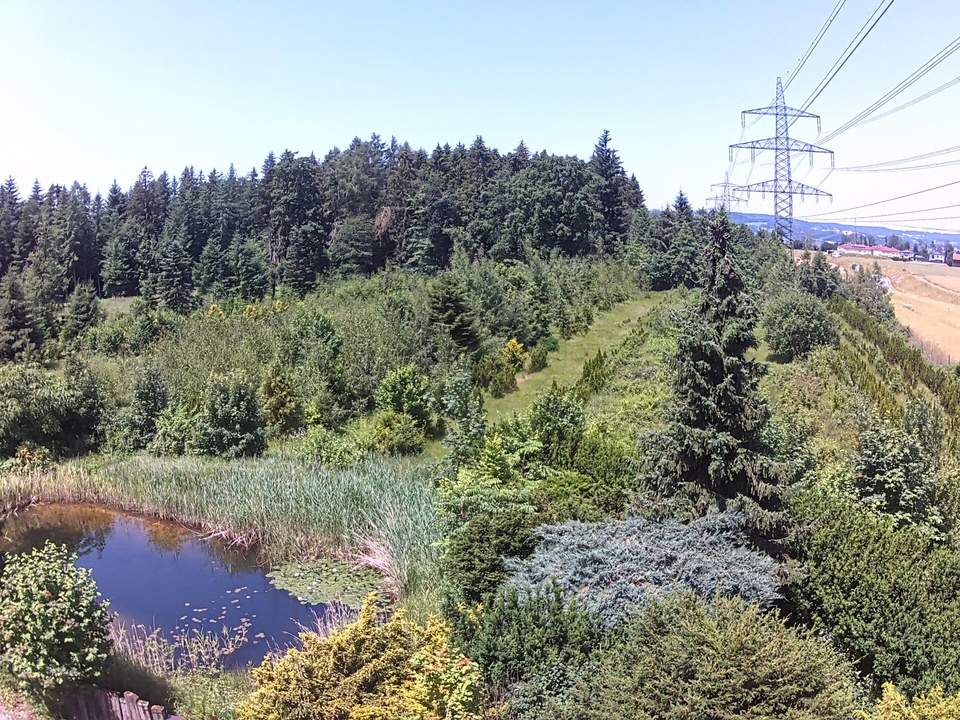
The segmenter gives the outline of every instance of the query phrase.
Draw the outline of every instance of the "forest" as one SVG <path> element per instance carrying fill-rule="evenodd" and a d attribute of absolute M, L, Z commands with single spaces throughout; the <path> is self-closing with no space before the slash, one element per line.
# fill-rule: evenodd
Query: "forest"
<path fill-rule="evenodd" d="M 0 702 L 37 718 L 57 718 L 80 688 L 131 691 L 189 720 L 287 718 L 318 720 L 535 720 L 748 718 L 752 720 L 956 720 L 960 711 L 960 372 L 932 362 L 897 322 L 877 267 L 842 275 L 821 252 L 794 257 L 777 237 L 731 223 L 724 210 L 696 210 L 681 191 L 667 208 L 650 208 L 604 130 L 587 160 L 518 148 L 504 154 L 477 141 L 427 152 L 374 136 L 318 158 L 286 151 L 245 175 L 186 169 L 177 179 L 143 170 L 130 187 L 92 198 L 84 185 L 35 187 L 24 197 L 11 179 L 0 191 L 0 537 L 38 540 L 39 528 L 22 522 L 36 508 L 104 508 L 189 529 L 193 537 L 243 553 L 275 586 L 323 612 L 252 662 L 232 662 L 257 636 L 248 627 L 130 628 L 84 563 L 106 547 L 106 529 L 0 551 Z"/>

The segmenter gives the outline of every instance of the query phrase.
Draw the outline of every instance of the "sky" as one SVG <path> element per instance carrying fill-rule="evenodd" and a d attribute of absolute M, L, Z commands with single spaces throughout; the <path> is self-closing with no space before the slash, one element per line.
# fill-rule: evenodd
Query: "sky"
<path fill-rule="evenodd" d="M 268 151 L 324 152 L 375 132 L 430 149 L 438 143 L 470 142 L 477 136 L 505 152 L 524 140 L 531 149 L 587 157 L 601 129 L 608 128 L 628 172 L 635 173 L 651 207 L 663 207 L 681 189 L 700 207 L 728 169 L 728 144 L 773 135 L 772 117 L 741 131 L 740 111 L 771 102 L 778 74 L 787 77 L 838 1 L 808 0 L 793 3 L 728 0 L 549 2 L 282 2 L 124 2 L 62 3 L 45 0 L 0 0 L 0 176 L 13 175 L 25 192 L 36 177 L 43 186 L 77 180 L 104 194 L 114 179 L 127 188 L 143 166 L 177 175 L 185 167 L 225 170 L 232 161 L 241 173 L 261 164 Z M 883 95 L 956 37 L 960 23 L 960 4 L 954 0 L 897 0 L 813 106 L 828 133 Z M 853 128 L 830 144 L 838 168 L 895 159 L 959 144 L 960 84 L 901 113 Z M 869 203 L 960 179 L 960 166 L 896 173 L 829 172 L 829 161 L 796 159 L 794 178 L 833 193 L 833 201 L 795 203 L 797 217 Z M 847 0 L 818 47 L 787 91 L 787 104 L 800 106 L 877 6 L 878 0 Z M 863 217 L 960 203 L 960 185 L 835 217 Z M 887 106 L 893 107 L 960 75 L 960 51 Z M 752 168 L 744 152 L 730 180 L 741 183 L 772 178 L 771 155 L 761 154 Z M 898 218 L 875 221 L 892 226 L 926 226 L 960 231 L 960 218 L 903 223 Z M 815 142 L 816 123 L 802 119 L 790 129 L 795 138 Z M 771 212 L 772 198 L 758 196 L 739 210 Z M 960 216 L 957 208 L 909 215 L 914 219 Z"/>

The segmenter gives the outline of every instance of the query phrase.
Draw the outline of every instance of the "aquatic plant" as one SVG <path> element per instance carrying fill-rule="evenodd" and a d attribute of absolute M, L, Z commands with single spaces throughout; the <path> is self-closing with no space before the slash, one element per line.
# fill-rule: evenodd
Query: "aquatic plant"
<path fill-rule="evenodd" d="M 378 591 L 383 580 L 375 571 L 332 560 L 322 559 L 312 561 L 302 561 L 286 563 L 266 574 L 273 585 L 292 594 L 303 603 L 312 604 L 328 603 L 334 601 L 359 609 L 364 598 L 371 592 Z"/>
<path fill-rule="evenodd" d="M 430 467 L 399 460 L 368 457 L 349 469 L 331 469 L 313 459 L 293 456 L 274 456 L 229 461 L 192 457 L 170 458 L 136 456 L 98 463 L 65 464 L 45 473 L 0 475 L 0 507 L 27 499 L 55 502 L 91 502 L 176 520 L 239 544 L 260 546 L 267 559 L 280 561 L 308 556 L 337 555 L 369 564 L 385 574 L 391 590 L 404 599 L 435 587 L 435 544 L 439 538 L 433 501 L 434 491 Z"/>

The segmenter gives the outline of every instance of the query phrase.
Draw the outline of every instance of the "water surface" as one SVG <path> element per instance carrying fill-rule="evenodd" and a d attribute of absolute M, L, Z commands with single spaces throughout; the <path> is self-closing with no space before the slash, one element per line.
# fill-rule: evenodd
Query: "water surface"
<path fill-rule="evenodd" d="M 90 569 L 101 593 L 122 622 L 158 628 L 165 633 L 187 633 L 199 629 L 215 632 L 249 623 L 248 642 L 227 659 L 228 666 L 259 662 L 268 650 L 292 644 L 301 625 L 314 626 L 316 617 L 324 614 L 328 606 L 301 604 L 294 596 L 273 586 L 257 562 L 255 553 L 203 538 L 179 524 L 109 510 L 95 505 L 36 505 L 0 522 L 0 553 L 22 552 L 42 545 L 47 540 L 66 545 L 79 555 L 77 565 Z"/>

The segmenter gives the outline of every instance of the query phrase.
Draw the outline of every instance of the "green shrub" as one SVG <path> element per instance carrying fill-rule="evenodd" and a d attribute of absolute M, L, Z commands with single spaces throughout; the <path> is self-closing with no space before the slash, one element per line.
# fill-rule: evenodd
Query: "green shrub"
<path fill-rule="evenodd" d="M 195 435 L 199 420 L 197 414 L 189 411 L 185 406 L 176 407 L 168 405 L 157 418 L 155 435 L 147 447 L 152 454 L 159 455 L 176 456 L 186 454 L 191 441 Z"/>
<path fill-rule="evenodd" d="M 769 303 L 763 316 L 763 325 L 766 330 L 766 338 L 772 352 L 788 361 L 804 357 L 817 347 L 838 345 L 839 337 L 835 319 L 822 302 L 812 295 L 804 292 L 795 292 L 779 296 Z"/>
<path fill-rule="evenodd" d="M 103 397 L 98 384 L 84 367 L 70 360 L 64 377 L 59 377 L 34 365 L 9 364 L 0 366 L 0 454 L 9 457 L 23 443 L 45 448 L 58 455 L 79 453 L 96 447 L 101 438 L 101 422 L 105 413 Z"/>
<path fill-rule="evenodd" d="M 796 526 L 803 529 L 799 555 L 805 571 L 802 581 L 794 587 L 793 603 L 816 629 L 828 634 L 851 658 L 857 659 L 859 669 L 878 684 L 890 681 L 911 695 L 939 685 L 952 694 L 960 690 L 960 550 L 935 544 L 927 530 L 908 526 L 897 529 L 893 518 L 864 513 L 855 502 L 828 496 L 821 486 L 797 496 L 794 510 Z"/>
<path fill-rule="evenodd" d="M 565 700 L 548 709 L 544 716 L 564 720 L 588 720 L 668 718 L 675 720 L 701 720 L 705 718 L 736 718 L 754 720 L 781 720 L 788 717 L 809 720 L 850 720 L 858 708 L 853 672 L 844 659 L 812 631 L 791 629 L 775 612 L 765 612 L 738 599 L 721 599 L 709 605 L 687 594 L 654 602 L 623 628 L 616 644 L 599 652 L 588 672 L 584 672 Z"/>
<path fill-rule="evenodd" d="M 323 465 L 336 468 L 347 468 L 357 463 L 363 456 L 363 451 L 350 437 L 338 434 L 322 426 L 314 426 L 309 429 L 302 449 L 306 454 L 316 458 Z"/>
<path fill-rule="evenodd" d="M 527 364 L 527 372 L 534 373 L 544 369 L 548 366 L 548 351 L 546 343 L 541 340 L 531 349 Z"/>
<path fill-rule="evenodd" d="M 514 588 L 498 593 L 487 608 L 481 609 L 475 630 L 464 646 L 468 654 L 479 663 L 487 679 L 497 687 L 506 688 L 557 664 L 575 666 L 584 662 L 604 638 L 604 628 L 599 618 L 555 588 L 548 588 L 531 595 L 521 595 Z"/>
<path fill-rule="evenodd" d="M 97 588 L 88 571 L 74 566 L 76 559 L 65 547 L 48 543 L 43 547 L 26 554 L 11 556 L 0 574 L 0 663 L 26 689 L 46 691 L 68 684 L 89 682 L 97 677 L 105 667 L 110 649 L 108 632 L 109 616 L 106 604 L 99 602 Z"/>
<path fill-rule="evenodd" d="M 167 385 L 162 375 L 154 365 L 146 365 L 137 376 L 130 405 L 119 412 L 108 439 L 111 452 L 130 452 L 148 447 L 157 433 L 157 424 L 161 415 L 167 408 L 169 400 Z"/>
<path fill-rule="evenodd" d="M 429 379 L 411 365 L 404 365 L 389 372 L 380 384 L 375 396 L 377 408 L 381 410 L 404 414 L 414 419 L 419 426 L 424 429 L 429 425 L 432 405 L 429 389 Z"/>
<path fill-rule="evenodd" d="M 495 367 L 490 377 L 489 384 L 489 388 L 491 395 L 495 398 L 502 397 L 517 389 L 516 372 L 510 363 L 500 362 Z"/>
<path fill-rule="evenodd" d="M 253 388 L 238 375 L 211 377 L 207 384 L 194 433 L 188 444 L 192 452 L 229 458 L 256 456 L 261 454 L 267 447 L 262 417 Z"/>
<path fill-rule="evenodd" d="M 422 428 L 412 416 L 386 409 L 375 414 L 359 433 L 358 441 L 360 446 L 366 450 L 391 455 L 406 455 L 417 454 L 423 450 L 426 439 Z"/>
<path fill-rule="evenodd" d="M 299 395 L 294 388 L 288 376 L 278 363 L 272 363 L 268 369 L 265 377 L 259 388 L 259 401 L 262 409 L 264 421 L 270 432 L 276 435 L 282 435 L 293 431 L 303 426 L 304 413 Z"/>
<path fill-rule="evenodd" d="M 535 437 L 542 445 L 542 454 L 545 461 L 550 464 L 562 467 L 566 467 L 571 465 L 585 427 L 585 416 L 582 406 L 572 395 L 554 383 L 548 391 L 536 399 L 528 414 L 528 421 Z"/>

